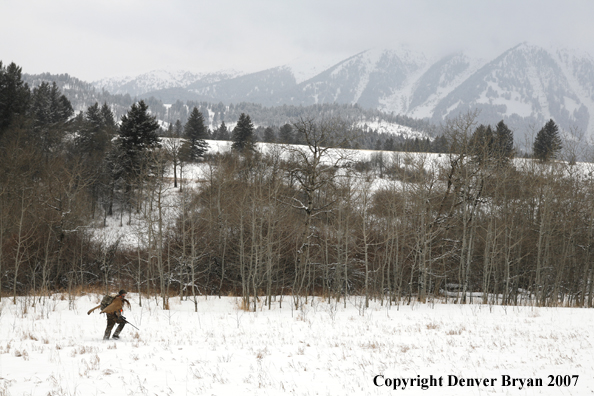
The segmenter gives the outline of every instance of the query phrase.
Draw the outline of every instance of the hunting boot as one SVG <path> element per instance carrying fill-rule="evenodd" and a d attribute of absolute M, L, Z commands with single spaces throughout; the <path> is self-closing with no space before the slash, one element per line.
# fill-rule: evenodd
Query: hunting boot
<path fill-rule="evenodd" d="M 119 335 L 123 329 L 125 325 L 125 323 L 120 323 L 116 329 L 112 337 L 114 339 L 119 339 Z"/>
<path fill-rule="evenodd" d="M 111 332 L 111 328 L 110 328 L 106 329 L 106 330 L 104 334 L 103 340 L 108 340 L 110 337 Z M 115 338 L 115 333 L 114 336 Z"/>

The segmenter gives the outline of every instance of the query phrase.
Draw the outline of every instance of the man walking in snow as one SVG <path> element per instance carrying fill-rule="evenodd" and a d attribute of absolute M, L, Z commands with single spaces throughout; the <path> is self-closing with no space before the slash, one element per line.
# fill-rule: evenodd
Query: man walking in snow
<path fill-rule="evenodd" d="M 124 327 L 126 323 L 125 318 L 122 316 L 123 306 L 126 303 L 130 309 L 130 304 L 128 300 L 125 299 L 126 293 L 127 294 L 125 290 L 120 290 L 117 296 L 114 297 L 111 303 L 101 310 L 101 313 L 106 313 L 107 317 L 107 326 L 104 335 L 104 340 L 108 340 L 110 338 L 111 332 L 117 322 L 118 326 L 112 337 L 114 339 L 119 339 L 119 336 Z M 89 310 L 89 314 L 93 311 L 97 307 L 90 311 Z"/>

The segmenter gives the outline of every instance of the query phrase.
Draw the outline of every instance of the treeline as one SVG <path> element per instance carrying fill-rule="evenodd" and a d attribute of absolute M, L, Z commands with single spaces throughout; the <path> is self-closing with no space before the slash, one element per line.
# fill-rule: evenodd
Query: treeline
<path fill-rule="evenodd" d="M 202 114 L 211 133 L 220 127 L 221 123 L 234 124 L 242 113 L 250 114 L 252 121 L 263 129 L 269 126 L 277 129 L 286 124 L 290 124 L 301 119 L 339 118 L 353 122 L 380 122 L 393 123 L 409 127 L 430 137 L 423 140 L 431 141 L 436 134 L 435 128 L 430 122 L 401 115 L 387 114 L 377 110 L 365 109 L 358 105 L 334 104 L 322 104 L 307 106 L 286 105 L 269 107 L 254 103 L 223 104 L 188 100 L 184 101 L 178 100 L 171 104 L 164 104 L 161 100 L 151 96 L 132 97 L 128 94 L 111 94 L 104 90 L 98 90 L 92 85 L 67 74 L 54 74 L 45 73 L 37 75 L 23 75 L 23 80 L 31 87 L 36 87 L 43 82 L 54 83 L 70 101 L 76 113 L 82 112 L 95 103 L 106 103 L 112 111 L 116 120 L 120 119 L 127 111 L 131 105 L 141 99 L 147 104 L 152 114 L 166 125 L 174 125 L 178 120 L 182 125 L 186 123 L 193 108 L 197 108 Z M 358 148 L 373 149 L 384 145 L 384 142 L 390 138 L 394 139 L 394 150 L 405 148 L 414 144 L 414 138 L 409 139 L 401 136 L 391 136 L 372 129 L 366 129 L 364 136 L 354 146 Z M 262 133 L 256 130 L 256 138 L 265 141 Z"/>
<path fill-rule="evenodd" d="M 241 113 L 250 114 L 254 123 L 263 126 L 280 126 L 303 119 L 340 118 L 354 123 L 380 121 L 407 126 L 416 131 L 420 131 L 432 136 L 435 132 L 435 127 L 429 122 L 400 115 L 387 114 L 377 110 L 365 109 L 356 104 L 352 105 L 346 104 L 319 104 L 307 106 L 284 105 L 271 107 L 267 107 L 260 104 L 243 102 L 236 104 L 226 105 L 222 103 L 215 104 L 210 102 L 176 101 L 168 110 L 162 109 L 162 119 L 170 123 L 174 123 L 178 120 L 185 124 L 189 113 L 195 106 L 203 113 L 205 120 L 215 128 L 223 121 L 228 124 L 236 121 Z M 153 98 L 145 98 L 146 102 L 153 108 L 159 107 L 159 101 Z"/>
<path fill-rule="evenodd" d="M 54 85 L 31 90 L 22 80 L 19 66 L 0 66 L 0 296 L 49 293 L 91 287 L 126 289 L 146 295 L 160 294 L 163 307 L 168 308 L 169 295 L 180 295 L 195 300 L 200 294 L 242 296 L 245 308 L 255 309 L 258 298 L 270 305 L 276 295 L 288 295 L 297 308 L 315 294 L 343 304 L 353 294 L 393 304 L 430 301 L 437 298 L 460 303 L 518 304 L 592 306 L 594 227 L 594 185 L 588 165 L 556 161 L 562 146 L 553 120 L 543 127 L 533 145 L 538 160 L 514 159 L 513 132 L 502 122 L 494 126 L 476 125 L 472 114 L 447 122 L 439 133 L 447 152 L 440 155 L 378 151 L 367 159 L 355 158 L 348 148 L 359 136 L 351 121 L 332 117 L 300 120 L 268 131 L 269 137 L 299 139 L 300 145 L 280 145 L 262 154 L 256 149 L 256 130 L 249 114 L 240 113 L 235 128 L 227 132 L 234 145 L 229 153 L 208 154 L 204 141 L 209 129 L 201 110 L 192 108 L 186 124 L 178 123 L 180 138 L 159 139 L 159 125 L 145 102 L 133 103 L 118 123 L 109 106 L 96 103 L 74 118 L 71 104 Z M 106 226 L 108 218 L 128 226 L 136 244 L 109 238 Z M 185 176 L 191 169 L 200 171 L 189 184 Z"/>
<path fill-rule="evenodd" d="M 75 112 L 78 113 L 85 110 L 95 103 L 105 103 L 109 106 L 115 117 L 118 120 L 125 114 L 132 104 L 138 101 L 128 94 L 111 94 L 107 91 L 103 90 L 98 90 L 90 83 L 85 82 L 68 74 L 57 74 L 43 73 L 38 75 L 22 74 L 22 80 L 32 89 L 44 83 L 55 84 L 70 102 Z"/>

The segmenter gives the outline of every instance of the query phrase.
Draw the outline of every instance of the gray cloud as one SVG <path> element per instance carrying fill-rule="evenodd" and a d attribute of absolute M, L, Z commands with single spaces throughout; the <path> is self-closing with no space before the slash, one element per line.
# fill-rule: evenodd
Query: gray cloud
<path fill-rule="evenodd" d="M 0 1 L 0 60 L 20 64 L 26 72 L 69 73 L 82 79 L 91 80 L 114 75 L 134 74 L 160 68 L 211 71 L 222 69 L 253 71 L 283 64 L 303 55 L 325 55 L 348 56 L 368 48 L 406 46 L 434 55 L 457 50 L 467 50 L 484 57 L 494 56 L 516 44 L 525 41 L 540 45 L 552 44 L 580 48 L 594 55 L 594 39 L 590 19 L 594 10 L 594 2 L 584 1 L 565 2 L 549 0 L 507 1 L 436 0 L 382 1 L 285 1 L 271 0 L 167 1 L 139 0 L 87 2 L 69 0 L 37 1 L 24 0 L 17 2 Z"/>

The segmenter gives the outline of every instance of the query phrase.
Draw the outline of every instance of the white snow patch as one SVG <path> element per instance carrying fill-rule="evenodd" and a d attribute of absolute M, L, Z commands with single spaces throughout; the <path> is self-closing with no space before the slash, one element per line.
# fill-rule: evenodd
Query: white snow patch
<path fill-rule="evenodd" d="M 416 131 L 409 127 L 393 123 L 388 122 L 381 120 L 376 120 L 372 121 L 362 121 L 357 124 L 358 126 L 363 128 L 366 127 L 372 130 L 376 130 L 380 133 L 386 133 L 400 136 L 412 139 L 417 138 L 422 139 L 429 138 L 430 140 L 434 140 L 425 133 L 420 131 Z"/>
<path fill-rule="evenodd" d="M 563 99 L 563 101 L 564 107 L 568 110 L 571 115 L 581 107 L 581 104 L 573 99 L 566 96 Z"/>
<path fill-rule="evenodd" d="M 350 297 L 345 306 L 317 298 L 298 310 L 292 310 L 291 297 L 284 296 L 281 309 L 278 296 L 269 311 L 260 300 L 255 313 L 239 310 L 239 299 L 198 296 L 196 313 L 193 301 L 171 298 L 169 312 L 158 308 L 155 298 L 143 298 L 140 307 L 138 294 L 128 293 L 133 308 L 124 314 L 140 331 L 126 325 L 118 341 L 101 341 L 106 322 L 104 316 L 96 313 L 87 316 L 87 310 L 99 304 L 101 295 L 87 294 L 76 298 L 69 304 L 67 295 L 54 295 L 31 306 L 31 298 L 20 297 L 15 304 L 5 298 L 0 303 L 0 393 L 7 395 L 93 395 L 97 394 L 140 395 L 379 395 L 402 393 L 408 395 L 584 395 L 594 393 L 594 333 L 590 325 L 594 320 L 594 309 L 571 308 L 508 307 L 483 305 L 421 304 L 383 306 L 375 301 L 365 310 L 363 297 Z M 399 388 L 395 391 L 385 381 L 392 378 L 423 379 L 431 377 L 443 379 L 442 387 L 437 384 L 424 391 L 418 384 Z M 496 378 L 490 386 L 447 386 L 449 378 Z M 505 386 L 502 377 L 542 379 L 543 385 L 538 387 Z M 550 375 L 572 378 L 569 386 L 548 386 Z"/>

